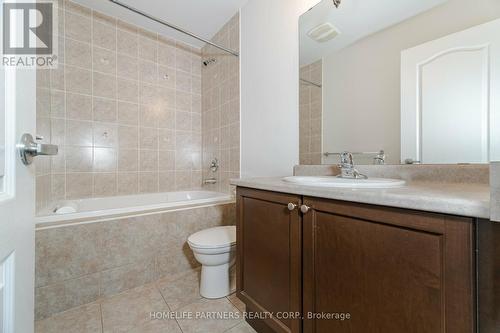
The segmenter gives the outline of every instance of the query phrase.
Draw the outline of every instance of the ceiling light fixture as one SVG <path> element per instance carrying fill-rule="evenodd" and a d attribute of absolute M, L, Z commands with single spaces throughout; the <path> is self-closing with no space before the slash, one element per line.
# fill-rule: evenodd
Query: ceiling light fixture
<path fill-rule="evenodd" d="M 334 4 L 336 8 L 340 8 L 339 7 L 341 3 L 341 0 L 333 0 L 333 4 Z"/>

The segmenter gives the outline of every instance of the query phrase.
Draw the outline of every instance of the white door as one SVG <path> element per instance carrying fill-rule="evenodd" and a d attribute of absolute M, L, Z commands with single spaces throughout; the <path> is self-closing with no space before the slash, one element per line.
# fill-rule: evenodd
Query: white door
<path fill-rule="evenodd" d="M 421 45 L 402 52 L 401 63 L 401 96 L 402 100 L 401 119 L 401 161 L 408 159 L 428 164 L 487 163 L 500 154 L 491 143 L 499 139 L 500 124 L 495 120 L 500 114 L 498 109 L 500 96 L 500 20 L 495 20 Z"/>
<path fill-rule="evenodd" d="M 34 133 L 36 121 L 36 75 L 34 70 L 17 70 L 0 68 L 0 208 L 0 332 L 5 333 L 17 332 L 22 333 L 33 333 L 34 305 L 34 226 L 35 204 L 34 166 L 25 166 L 21 161 L 16 150 L 16 144 L 21 137 L 23 133 Z"/>

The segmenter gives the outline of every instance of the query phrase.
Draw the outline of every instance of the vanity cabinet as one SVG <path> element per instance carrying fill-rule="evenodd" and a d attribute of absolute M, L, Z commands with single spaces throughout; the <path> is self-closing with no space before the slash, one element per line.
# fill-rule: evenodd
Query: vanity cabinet
<path fill-rule="evenodd" d="M 466 333 L 475 332 L 474 271 L 474 219 L 292 195 L 242 188 L 238 188 L 238 225 L 237 254 L 238 295 L 247 304 L 247 311 L 266 312 L 301 312 L 301 318 L 292 320 L 274 318 L 252 319 L 248 322 L 259 332 L 302 332 L 306 333 L 353 332 L 428 332 Z"/>
<path fill-rule="evenodd" d="M 283 316 L 279 314 L 302 313 L 302 251 L 302 232 L 301 217 L 297 208 L 302 204 L 300 196 L 239 188 L 237 203 L 237 281 L 238 295 L 245 303 L 248 311 L 256 314 L 255 318 L 249 318 L 248 322 L 260 332 L 283 332 L 297 333 L 301 332 L 301 319 L 288 316 Z M 291 202 L 292 206 L 290 211 L 288 206 Z M 272 316 L 266 314 L 276 314 Z"/>

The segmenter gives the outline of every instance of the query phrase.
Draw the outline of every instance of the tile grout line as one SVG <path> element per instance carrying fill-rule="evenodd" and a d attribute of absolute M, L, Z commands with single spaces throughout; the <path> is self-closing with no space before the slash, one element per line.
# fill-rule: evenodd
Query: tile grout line
<path fill-rule="evenodd" d="M 104 333 L 104 321 L 102 308 L 102 304 L 100 301 L 99 306 L 100 314 L 101 328 L 101 332 Z"/>
<path fill-rule="evenodd" d="M 156 290 L 158 291 L 166 305 L 169 311 L 172 311 L 166 300 L 166 299 L 160 289 L 157 282 L 162 278 L 158 279 L 153 282 Z M 177 325 L 178 326 L 181 333 L 185 332 L 183 331 L 181 326 L 179 322 L 176 317 L 175 321 Z"/>

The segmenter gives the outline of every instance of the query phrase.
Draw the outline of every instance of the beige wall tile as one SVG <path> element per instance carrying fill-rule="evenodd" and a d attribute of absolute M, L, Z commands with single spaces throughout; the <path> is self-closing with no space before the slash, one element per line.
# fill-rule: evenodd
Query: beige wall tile
<path fill-rule="evenodd" d="M 152 84 L 156 84 L 158 81 L 158 67 L 157 63 L 149 61 L 140 61 L 139 64 L 139 81 L 144 82 Z"/>
<path fill-rule="evenodd" d="M 139 171 L 148 171 L 157 172 L 158 170 L 158 151 L 156 150 L 140 150 L 139 159 Z"/>
<path fill-rule="evenodd" d="M 138 114 L 139 108 L 138 104 L 131 103 L 125 102 L 118 102 L 117 105 L 118 109 L 118 113 L 117 115 L 118 117 L 117 122 L 121 124 L 130 125 L 137 125 L 138 123 Z"/>
<path fill-rule="evenodd" d="M 139 147 L 139 131 L 138 127 L 134 126 L 119 126 L 118 129 L 118 146 L 123 149 L 138 149 Z"/>
<path fill-rule="evenodd" d="M 93 33 L 92 33 L 94 45 L 111 50 L 116 50 L 117 37 L 116 36 L 116 27 L 112 25 L 104 24 L 94 19 L 93 22 Z"/>
<path fill-rule="evenodd" d="M 117 167 L 117 154 L 115 149 L 111 148 L 94 148 L 94 155 L 93 172 L 115 172 Z"/>
<path fill-rule="evenodd" d="M 159 163 L 158 161 L 159 170 L 164 171 L 171 170 L 175 170 L 175 151 L 167 150 L 163 150 L 165 151 L 160 151 L 159 156 Z"/>
<path fill-rule="evenodd" d="M 116 124 L 111 123 L 107 123 L 93 122 L 93 135 L 94 147 L 101 147 L 116 148 L 118 145 L 118 128 Z"/>
<path fill-rule="evenodd" d="M 134 194 L 138 193 L 138 173 L 136 172 L 120 172 L 118 173 L 117 174 L 117 194 L 120 195 L 127 195 Z"/>
<path fill-rule="evenodd" d="M 122 30 L 121 27 L 117 31 L 117 51 L 122 54 L 137 58 L 138 54 L 138 39 L 137 34 L 129 31 Z"/>
<path fill-rule="evenodd" d="M 65 66 L 65 72 L 66 90 L 69 92 L 79 93 L 82 94 L 91 95 L 92 91 L 92 72 L 84 69 L 71 66 Z M 61 88 L 64 89 L 64 87 Z"/>
<path fill-rule="evenodd" d="M 161 39 L 160 39 L 158 51 L 158 57 L 159 62 L 161 65 L 173 68 L 177 67 L 176 66 L 176 58 L 175 45 L 175 41 L 165 41 Z"/>
<path fill-rule="evenodd" d="M 60 146 L 60 155 L 38 163 L 37 175 L 51 175 L 38 181 L 39 187 L 50 181 L 50 191 L 40 189 L 41 202 L 48 205 L 53 199 L 72 199 L 104 195 L 114 192 L 99 188 L 96 180 L 103 173 L 115 174 L 116 170 L 133 175 L 129 184 L 124 183 L 126 178 L 116 175 L 116 192 L 130 194 L 139 192 L 139 170 L 152 170 L 153 175 L 144 174 L 141 190 L 151 189 L 155 193 L 161 185 L 162 189 L 191 188 L 201 182 L 201 132 L 204 128 L 201 117 L 201 94 L 203 90 L 201 66 L 201 52 L 189 46 L 141 29 L 77 4 L 64 1 L 69 4 L 65 10 L 61 9 L 59 36 L 60 47 L 59 58 L 61 63 L 58 69 L 47 71 L 39 71 L 37 80 L 39 95 L 37 99 L 38 131 Z M 175 150 L 186 152 L 179 161 L 185 172 L 177 182 L 175 171 Z M 145 152 L 139 160 L 140 150 L 155 150 L 156 162 Z M 160 150 L 167 152 L 160 156 Z M 161 167 L 162 175 L 157 173 Z"/>
<path fill-rule="evenodd" d="M 93 181 L 91 173 L 66 173 L 66 199 L 73 199 L 88 198 L 92 196 L 93 190 Z"/>
<path fill-rule="evenodd" d="M 88 146 L 92 146 L 93 142 L 92 133 L 92 122 L 87 121 L 67 120 L 66 123 L 66 140 L 65 138 L 66 145 Z"/>
<path fill-rule="evenodd" d="M 101 263 L 100 256 L 98 251 L 101 241 L 99 224 L 83 224 L 65 228 L 55 228 L 36 231 L 36 247 L 35 251 L 36 259 L 36 287 L 40 287 L 45 286 L 97 272 L 101 269 Z"/>
<path fill-rule="evenodd" d="M 160 151 L 169 150 L 175 150 L 176 147 L 175 142 L 175 131 L 167 129 L 160 129 L 158 130 L 159 140 L 159 149 Z"/>
<path fill-rule="evenodd" d="M 140 36 L 138 46 L 139 44 L 139 58 L 153 62 L 157 62 L 158 47 L 156 38 L 156 34 L 152 35 L 151 33 L 147 32 L 139 35 Z"/>
<path fill-rule="evenodd" d="M 134 103 L 138 103 L 138 85 L 136 81 L 133 81 L 119 78 L 117 81 L 117 99 L 123 101 Z"/>
<path fill-rule="evenodd" d="M 60 3 L 58 7 L 63 8 L 73 13 L 81 15 L 85 17 L 90 17 L 92 11 L 88 8 L 78 4 L 72 1 L 64 1 L 63 0 L 64 4 Z"/>
<path fill-rule="evenodd" d="M 137 150 L 130 150 L 120 149 L 118 152 L 118 171 L 122 172 L 123 171 L 137 171 L 139 170 L 139 166 L 138 161 L 139 151 Z"/>
<path fill-rule="evenodd" d="M 113 196 L 117 195 L 117 182 L 116 173 L 96 173 L 92 176 L 94 176 L 94 184 L 93 197 L 102 197 Z"/>
<path fill-rule="evenodd" d="M 157 150 L 158 148 L 158 130 L 150 128 L 142 127 L 139 130 L 139 149 Z"/>
<path fill-rule="evenodd" d="M 73 147 L 67 148 L 65 153 L 66 159 L 66 172 L 91 172 L 93 163 L 93 149 L 90 147 L 77 147 Z"/>
<path fill-rule="evenodd" d="M 86 42 L 82 42 L 71 39 L 65 39 L 64 43 L 65 49 L 65 64 L 80 67 L 90 70 L 92 67 L 91 45 Z"/>
<path fill-rule="evenodd" d="M 126 55 L 118 54 L 117 59 L 117 75 L 120 77 L 132 80 L 138 80 L 138 65 L 137 58 L 134 58 Z"/>
<path fill-rule="evenodd" d="M 158 172 L 140 172 L 139 175 L 139 193 L 151 193 L 158 192 Z"/>
<path fill-rule="evenodd" d="M 159 176 L 159 191 L 162 192 L 168 192 L 175 191 L 175 171 L 160 171 Z"/>
<path fill-rule="evenodd" d="M 93 70 L 107 74 L 116 75 L 117 71 L 117 59 L 116 61 L 117 56 L 115 51 L 111 51 L 103 48 L 98 47 L 94 47 L 92 52 Z"/>
<path fill-rule="evenodd" d="M 124 291 L 150 283 L 155 279 L 155 262 L 154 257 L 148 260 L 126 265 L 121 267 L 105 271 L 101 273 L 101 296 L 108 296 L 117 294 Z"/>
<path fill-rule="evenodd" d="M 115 122 L 117 118 L 117 104 L 116 100 L 107 98 L 93 97 L 93 120 L 103 122 Z"/>
<path fill-rule="evenodd" d="M 89 16 L 83 16 L 66 10 L 64 19 L 65 27 L 65 36 L 72 39 L 82 41 L 87 43 L 91 43 L 91 20 Z"/>
<path fill-rule="evenodd" d="M 92 97 L 89 95 L 85 95 L 70 93 L 66 93 L 66 116 L 68 119 L 83 120 L 92 120 Z"/>
<path fill-rule="evenodd" d="M 159 108 L 158 121 L 158 126 L 161 128 L 169 129 L 174 130 L 175 128 L 175 110 L 164 107 Z"/>
<path fill-rule="evenodd" d="M 94 96 L 116 99 L 117 95 L 117 80 L 115 76 L 100 73 L 93 71 L 93 92 Z"/>
<path fill-rule="evenodd" d="M 139 123 L 141 127 L 158 127 L 158 120 L 160 111 L 160 107 L 158 105 L 150 104 L 141 104 L 140 107 L 139 119 Z"/>
<path fill-rule="evenodd" d="M 35 305 L 35 318 L 38 320 L 46 318 L 52 315 L 78 306 L 96 301 L 99 296 L 99 274 L 92 274 L 77 279 L 69 280 L 59 283 L 43 287 L 36 288 L 35 293 L 36 304 Z"/>
<path fill-rule="evenodd" d="M 65 90 L 65 67 L 63 64 L 59 64 L 58 68 L 49 70 L 50 71 L 50 75 L 51 87 L 53 89 L 61 90 Z"/>

